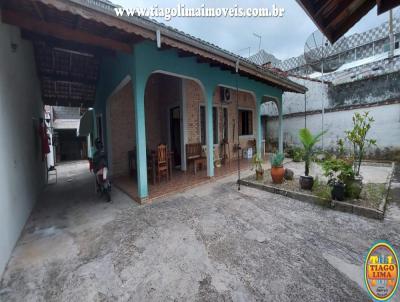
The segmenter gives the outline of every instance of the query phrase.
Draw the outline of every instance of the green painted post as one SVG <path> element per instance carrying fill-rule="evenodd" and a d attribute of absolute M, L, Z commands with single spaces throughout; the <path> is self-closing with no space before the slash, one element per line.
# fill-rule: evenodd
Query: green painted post
<path fill-rule="evenodd" d="M 213 177 L 214 175 L 214 153 L 213 130 L 213 94 L 214 88 L 213 86 L 209 86 L 205 88 L 206 96 L 206 133 L 207 155 L 207 176 L 209 177 Z"/>
<path fill-rule="evenodd" d="M 261 123 L 259 111 L 262 100 L 261 96 L 269 96 L 281 99 L 282 95 L 282 90 L 245 77 L 238 78 L 236 74 L 211 67 L 207 64 L 199 64 L 194 57 L 183 58 L 179 56 L 178 51 L 174 49 L 159 51 L 155 42 L 145 41 L 135 45 L 135 51 L 131 54 L 124 54 L 118 53 L 113 57 L 105 58 L 102 64 L 100 80 L 95 107 L 101 112 L 105 112 L 107 98 L 115 88 L 128 74 L 132 74 L 134 97 L 136 136 L 138 171 L 138 193 L 140 198 L 148 197 L 146 151 L 144 93 L 148 77 L 155 72 L 163 72 L 196 80 L 202 87 L 205 92 L 207 107 L 206 111 L 207 147 L 208 157 L 207 162 L 208 176 L 214 176 L 214 166 L 212 113 L 213 95 L 214 90 L 217 85 L 239 88 L 254 93 L 257 97 L 257 148 L 261 151 Z M 283 152 L 283 142 L 281 137 L 280 142 L 280 148 Z M 280 119 L 281 130 L 282 132 L 282 123 Z"/>
<path fill-rule="evenodd" d="M 146 140 L 145 116 L 144 95 L 145 95 L 146 79 L 142 76 L 136 70 L 132 78 L 134 101 L 135 116 L 136 150 L 137 176 L 138 183 L 137 186 L 138 196 L 140 199 L 144 199 L 148 197 L 147 169 Z"/>
<path fill-rule="evenodd" d="M 257 126 L 256 133 L 256 143 L 257 153 L 258 155 L 262 155 L 261 153 L 262 147 L 261 149 L 262 143 L 262 132 L 261 115 L 261 111 L 262 97 L 256 96 L 256 122 Z"/>
<path fill-rule="evenodd" d="M 279 133 L 278 131 L 279 151 L 281 153 L 283 153 L 283 101 L 281 96 L 280 95 L 278 102 L 279 120 Z"/>

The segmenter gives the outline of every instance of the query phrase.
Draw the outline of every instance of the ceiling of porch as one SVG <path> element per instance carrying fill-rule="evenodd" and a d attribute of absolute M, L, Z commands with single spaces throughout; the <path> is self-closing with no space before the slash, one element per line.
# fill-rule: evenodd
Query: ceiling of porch
<path fill-rule="evenodd" d="M 141 40 L 137 35 L 129 34 L 117 28 L 111 28 L 95 21 L 86 19 L 78 15 L 61 11 L 37 1 L 15 0 L 1 2 L 2 22 L 21 27 L 21 37 L 32 41 L 34 49 L 37 71 L 41 84 L 42 98 L 45 105 L 67 106 L 87 108 L 92 107 L 95 101 L 96 87 L 98 80 L 101 60 L 102 56 L 114 56 L 116 51 L 131 52 L 133 44 Z"/>
<path fill-rule="evenodd" d="M 48 105 L 92 107 L 95 101 L 96 89 L 101 61 L 103 56 L 113 56 L 117 52 L 132 53 L 134 45 L 146 39 L 156 41 L 156 30 L 162 29 L 162 45 L 160 50 L 175 48 L 179 57 L 194 56 L 199 64 L 207 64 L 213 68 L 219 68 L 228 72 L 236 73 L 236 63 L 240 60 L 238 73 L 242 76 L 288 91 L 304 93 L 305 88 L 270 70 L 259 67 L 216 46 L 151 20 L 137 17 L 127 18 L 117 18 L 113 10 L 113 5 L 102 0 L 16 0 L 10 1 L 0 0 L 2 22 L 19 27 L 22 31 L 23 38 L 29 39 L 33 42 L 38 73 L 41 81 L 43 102 Z"/>

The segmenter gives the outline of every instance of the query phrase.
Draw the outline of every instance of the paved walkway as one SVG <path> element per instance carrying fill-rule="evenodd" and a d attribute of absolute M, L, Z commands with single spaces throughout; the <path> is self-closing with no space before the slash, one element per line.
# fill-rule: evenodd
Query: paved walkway
<path fill-rule="evenodd" d="M 390 205 L 388 218 L 382 222 L 331 210 L 249 188 L 237 192 L 233 177 L 219 180 L 215 183 L 207 184 L 149 205 L 138 206 L 116 189 L 113 193 L 114 203 L 108 204 L 98 199 L 93 192 L 93 180 L 84 167 L 78 166 L 66 168 L 57 186 L 50 186 L 29 220 L 13 254 L 0 286 L 0 301 L 295 301 L 334 301 L 359 302 L 370 301 L 363 285 L 363 258 L 374 241 L 382 239 L 389 240 L 400 252 L 400 212 L 396 204 Z M 398 292 L 392 301 L 400 301 Z"/>

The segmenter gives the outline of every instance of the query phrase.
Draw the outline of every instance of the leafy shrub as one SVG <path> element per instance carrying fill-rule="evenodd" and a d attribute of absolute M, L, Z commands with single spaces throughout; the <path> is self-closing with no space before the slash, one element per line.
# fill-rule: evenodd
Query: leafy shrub
<path fill-rule="evenodd" d="M 321 198 L 327 199 L 331 199 L 331 188 L 326 184 L 318 179 L 318 177 L 317 177 L 314 182 L 313 188 L 312 190 L 315 195 Z"/>
<path fill-rule="evenodd" d="M 327 131 L 322 132 L 314 136 L 310 131 L 309 129 L 305 128 L 299 130 L 299 138 L 302 144 L 304 149 L 305 171 L 305 176 L 309 176 L 309 170 L 313 155 L 314 155 L 315 149 L 314 151 L 314 146 L 318 143 L 321 138 Z"/>
<path fill-rule="evenodd" d="M 292 157 L 294 162 L 300 162 L 304 160 L 304 157 L 305 153 L 303 149 L 298 147 L 296 148 L 294 148 L 292 153 Z"/>
<path fill-rule="evenodd" d="M 372 126 L 374 119 L 369 114 L 369 112 L 365 112 L 362 114 L 356 112 L 353 116 L 353 129 L 345 132 L 346 134 L 346 138 L 353 144 L 354 160 L 355 158 L 354 167 L 354 171 L 356 175 L 360 174 L 361 163 L 365 155 L 365 151 L 368 146 L 376 146 L 376 139 L 367 139 L 367 135 Z"/>
<path fill-rule="evenodd" d="M 333 185 L 337 183 L 341 183 L 346 184 L 350 180 L 354 179 L 354 173 L 352 163 L 341 159 L 331 159 L 329 160 L 325 160 L 322 164 L 322 168 L 324 172 L 324 176 L 328 177 L 328 185 Z"/>
<path fill-rule="evenodd" d="M 271 156 L 271 166 L 274 167 L 282 167 L 284 159 L 284 154 L 282 153 L 276 153 Z"/>
<path fill-rule="evenodd" d="M 258 154 L 255 154 L 252 159 L 252 170 L 255 169 L 257 171 L 262 172 L 263 170 L 263 166 L 262 168 L 263 161 L 262 157 Z"/>

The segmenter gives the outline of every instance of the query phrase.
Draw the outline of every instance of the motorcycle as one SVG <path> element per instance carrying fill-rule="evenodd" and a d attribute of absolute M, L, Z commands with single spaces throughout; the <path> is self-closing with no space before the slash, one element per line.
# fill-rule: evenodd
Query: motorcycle
<path fill-rule="evenodd" d="M 90 170 L 95 174 L 96 192 L 101 196 L 105 196 L 107 201 L 107 202 L 111 202 L 111 182 L 108 176 L 108 168 L 104 166 L 97 171 L 97 173 L 94 172 L 93 167 L 93 163 L 92 159 L 89 159 L 90 165 Z"/>

